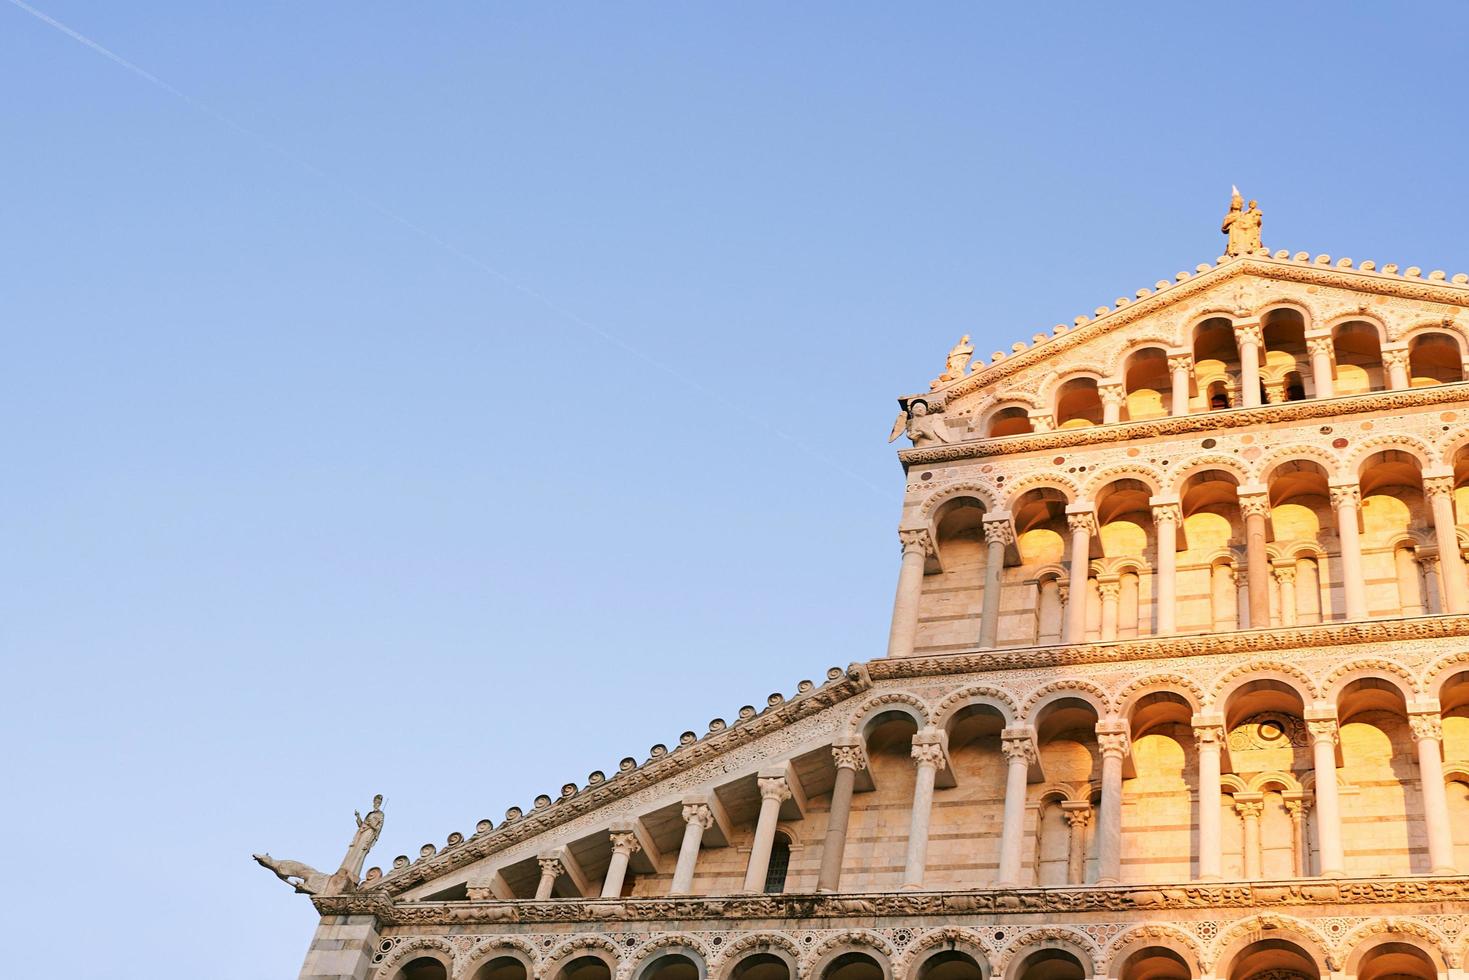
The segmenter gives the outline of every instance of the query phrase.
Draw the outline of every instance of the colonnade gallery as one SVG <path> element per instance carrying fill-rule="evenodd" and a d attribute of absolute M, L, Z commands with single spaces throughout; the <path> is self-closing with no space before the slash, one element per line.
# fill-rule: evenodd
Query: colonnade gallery
<path fill-rule="evenodd" d="M 906 475 L 895 605 L 885 655 L 826 673 L 549 796 L 360 874 L 383 815 L 375 808 L 337 874 L 261 857 L 311 898 L 322 920 L 300 976 L 362 980 L 1129 980 L 1462 977 L 1469 932 L 1469 276 L 1263 248 L 1257 208 L 1230 208 L 1227 253 L 978 360 L 965 337 L 927 390 L 899 399 L 899 459 Z"/>

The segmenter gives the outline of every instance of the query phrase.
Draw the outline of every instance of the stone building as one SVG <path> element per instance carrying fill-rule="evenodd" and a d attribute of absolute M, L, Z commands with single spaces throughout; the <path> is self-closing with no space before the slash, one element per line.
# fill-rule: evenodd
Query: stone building
<path fill-rule="evenodd" d="M 577 784 L 358 878 L 383 816 L 374 808 L 337 874 L 261 858 L 311 897 L 321 917 L 302 980 L 1085 980 L 1460 978 L 1469 940 L 1469 476 L 1469 277 L 1261 248 L 1259 210 L 1236 199 L 1226 220 L 1227 254 L 971 365 L 966 337 L 929 390 L 900 399 L 905 479 L 898 586 L 886 656 L 825 674 Z"/>

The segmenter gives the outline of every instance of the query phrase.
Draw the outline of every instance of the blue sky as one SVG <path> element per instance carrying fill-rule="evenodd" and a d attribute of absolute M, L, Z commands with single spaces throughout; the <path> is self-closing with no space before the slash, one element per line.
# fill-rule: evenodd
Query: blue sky
<path fill-rule="evenodd" d="M 308 904 L 249 861 L 254 850 L 334 868 L 374 791 L 389 796 L 378 864 L 571 782 L 840 664 L 882 655 L 898 556 L 894 530 L 903 480 L 886 437 L 899 392 L 924 388 L 961 332 L 985 354 L 1218 255 L 1230 183 L 1262 202 L 1268 246 L 1468 271 L 1463 5 L 524 4 L 36 2 L 45 13 L 162 81 L 152 83 L 8 1 L 0 3 L 0 176 L 6 189 L 0 253 L 0 447 L 0 614 L 7 783 L 0 829 L 9 844 L 11 969 L 21 975 L 294 977 L 315 921 Z"/>

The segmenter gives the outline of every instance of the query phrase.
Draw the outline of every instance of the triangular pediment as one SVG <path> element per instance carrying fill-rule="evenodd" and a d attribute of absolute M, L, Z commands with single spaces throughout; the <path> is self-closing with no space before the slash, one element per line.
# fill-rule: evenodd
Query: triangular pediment
<path fill-rule="evenodd" d="M 1162 356 L 1193 357 L 1198 325 L 1215 317 L 1234 324 L 1257 323 L 1272 310 L 1288 307 L 1299 310 L 1307 332 L 1329 336 L 1332 325 L 1359 317 L 1376 327 L 1384 352 L 1425 328 L 1442 329 L 1446 321 L 1462 335 L 1466 325 L 1451 325 L 1469 302 L 1469 276 L 1384 266 L 1289 253 L 1240 256 L 1178 274 L 1093 311 L 979 359 L 963 377 L 933 383 L 931 389 L 899 399 L 905 408 L 922 400 L 931 414 L 942 414 L 944 442 L 990 437 L 990 417 L 1001 411 L 1039 416 L 1043 427 L 1056 409 L 1057 388 L 1071 378 L 1090 376 L 1103 386 L 1125 387 L 1129 358 L 1143 349 L 1155 349 Z M 1167 414 L 1168 405 L 1152 407 L 1158 414 Z"/>

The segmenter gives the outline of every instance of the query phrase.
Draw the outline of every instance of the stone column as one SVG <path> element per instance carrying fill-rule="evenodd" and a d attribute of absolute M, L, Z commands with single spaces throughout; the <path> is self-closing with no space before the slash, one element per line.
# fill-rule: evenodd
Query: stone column
<path fill-rule="evenodd" d="M 1309 855 L 1306 843 L 1304 820 L 1307 804 L 1304 799 L 1288 799 L 1283 802 L 1291 821 L 1292 829 L 1293 872 L 1295 877 L 1309 877 Z"/>
<path fill-rule="evenodd" d="M 1121 833 L 1121 797 L 1123 761 L 1129 746 L 1125 722 L 1099 722 L 1097 728 L 1098 744 L 1102 759 L 1100 811 L 1097 826 L 1098 883 L 1105 886 L 1120 883 Z"/>
<path fill-rule="evenodd" d="M 1328 877 L 1339 877 L 1345 874 L 1344 854 L 1341 840 L 1336 755 L 1338 732 L 1336 718 L 1328 711 L 1308 710 L 1306 722 L 1312 745 L 1316 792 L 1316 814 L 1321 868 L 1320 875 Z"/>
<path fill-rule="evenodd" d="M 1114 424 L 1120 421 L 1121 408 L 1125 401 L 1126 396 L 1122 385 L 1118 384 L 1098 385 L 1098 392 L 1103 404 L 1103 424 Z"/>
<path fill-rule="evenodd" d="M 1287 400 L 1285 379 L 1277 379 L 1264 382 L 1266 404 L 1284 404 Z"/>
<path fill-rule="evenodd" d="M 1415 556 L 1415 550 L 1405 547 L 1399 547 L 1394 552 L 1394 565 L 1398 584 L 1402 614 L 1406 616 L 1416 616 L 1423 615 L 1425 611 L 1422 575 Z"/>
<path fill-rule="evenodd" d="M 1440 560 L 1440 570 L 1445 608 L 1449 613 L 1469 612 L 1469 581 L 1459 547 L 1453 495 L 1453 472 L 1430 472 L 1424 474 L 1424 490 L 1431 504 L 1435 534 Z"/>
<path fill-rule="evenodd" d="M 1334 397 L 1334 386 L 1333 365 L 1334 343 L 1330 336 L 1311 338 L 1307 343 L 1311 361 L 1313 382 L 1317 399 Z"/>
<path fill-rule="evenodd" d="M 1068 509 L 1068 526 L 1071 532 L 1070 560 L 1070 600 L 1067 610 L 1067 641 L 1073 643 L 1085 642 L 1087 627 L 1087 597 L 1090 560 L 1089 554 L 1091 537 L 1096 531 L 1095 519 L 1089 503 L 1084 506 L 1072 505 Z M 1073 513 L 1071 507 L 1077 507 Z"/>
<path fill-rule="evenodd" d="M 1101 641 L 1112 641 L 1118 639 L 1119 601 L 1121 590 L 1120 576 L 1110 575 L 1098 578 L 1098 586 L 1101 599 L 1101 616 L 1100 637 Z"/>
<path fill-rule="evenodd" d="M 1085 883 L 1086 852 L 1086 829 L 1090 822 L 1092 814 L 1092 807 L 1087 803 L 1067 801 L 1062 804 L 1062 811 L 1068 825 L 1068 851 L 1067 882 L 1074 885 Z"/>
<path fill-rule="evenodd" d="M 1170 635 L 1176 632 L 1177 531 L 1182 525 L 1180 504 L 1176 501 L 1154 497 L 1149 500 L 1155 527 L 1157 557 L 1154 576 L 1154 597 L 1158 635 Z"/>
<path fill-rule="evenodd" d="M 1260 819 L 1263 812 L 1263 801 L 1260 794 L 1237 794 L 1235 796 L 1235 811 L 1241 816 L 1243 827 L 1244 875 L 1247 880 L 1257 880 L 1261 874 L 1261 850 Z"/>
<path fill-rule="evenodd" d="M 1429 553 L 1416 555 L 1422 578 L 1423 594 L 1427 613 L 1433 615 L 1443 612 L 1443 590 L 1441 584 L 1440 563 L 1435 546 Z"/>
<path fill-rule="evenodd" d="M 642 849 L 635 834 L 630 830 L 620 830 L 610 833 L 612 851 L 601 894 L 602 899 L 620 897 L 629 860 L 632 855 Z"/>
<path fill-rule="evenodd" d="M 866 760 L 860 740 L 851 743 L 832 745 L 836 774 L 818 878 L 817 891 L 822 892 L 835 892 L 839 890 L 856 771 L 866 768 Z"/>
<path fill-rule="evenodd" d="M 1240 384 L 1241 390 L 1241 404 L 1246 407 L 1254 407 L 1260 405 L 1260 353 L 1262 346 L 1262 328 L 1258 321 L 1234 323 L 1234 330 L 1237 341 L 1241 366 Z"/>
<path fill-rule="evenodd" d="M 904 889 L 916 889 L 923 886 L 935 780 L 939 768 L 944 765 L 945 755 L 942 733 L 930 728 L 915 735 L 911 753 L 917 767 L 903 880 Z"/>
<path fill-rule="evenodd" d="M 1280 626 L 1289 627 L 1297 625 L 1296 592 L 1295 579 L 1297 575 L 1294 560 L 1288 560 L 1283 563 L 1274 565 L 1273 570 L 1277 584 L 1279 600 Z"/>
<path fill-rule="evenodd" d="M 998 645 L 998 623 L 1001 606 L 1002 577 L 1006 548 L 1014 543 L 1015 537 L 1009 514 L 987 515 L 983 523 L 983 529 L 987 545 L 987 555 L 984 590 L 982 596 L 982 609 L 979 646 L 986 648 L 992 648 Z"/>
<path fill-rule="evenodd" d="M 1406 348 L 1393 350 L 1382 350 L 1382 359 L 1386 370 L 1388 388 L 1392 390 L 1404 390 L 1410 388 L 1410 380 L 1408 371 L 1409 353 Z"/>
<path fill-rule="evenodd" d="M 1020 882 L 1029 768 L 1036 758 L 1036 751 L 1031 732 L 1023 728 L 1007 728 L 1002 731 L 1002 749 L 1007 759 L 1007 769 L 997 879 L 997 884 L 1004 886 L 1018 886 Z"/>
<path fill-rule="evenodd" d="M 556 881 L 564 871 L 562 863 L 558 858 L 540 858 L 538 862 L 541 874 L 535 896 L 535 900 L 546 900 L 552 897 L 554 886 Z"/>
<path fill-rule="evenodd" d="M 373 974 L 373 957 L 378 953 L 381 940 L 378 920 L 374 915 L 323 915 L 314 935 L 299 975 L 300 980 L 361 980 Z"/>
<path fill-rule="evenodd" d="M 1217 880 L 1222 876 L 1221 793 L 1221 754 L 1224 738 L 1222 719 L 1198 716 L 1193 719 L 1198 761 L 1198 815 L 1199 837 L 1198 876 L 1201 880 Z"/>
<path fill-rule="evenodd" d="M 887 653 L 890 658 L 911 656 L 916 638 L 919 604 L 926 559 L 931 552 L 931 538 L 926 528 L 899 531 L 902 548 L 902 558 Z"/>
<path fill-rule="evenodd" d="M 1266 538 L 1266 521 L 1270 508 L 1268 494 L 1261 488 L 1240 488 L 1238 499 L 1241 512 L 1245 521 L 1247 590 L 1249 623 L 1251 628 L 1268 628 L 1270 624 L 1269 598 L 1270 566 Z"/>
<path fill-rule="evenodd" d="M 686 803 L 681 810 L 686 824 L 670 890 L 670 895 L 683 895 L 691 892 L 698 858 L 704 833 L 714 822 L 712 810 L 706 803 Z"/>
<path fill-rule="evenodd" d="M 1238 627 L 1236 583 L 1236 574 L 1232 565 L 1220 561 L 1210 567 L 1210 606 L 1215 631 L 1233 629 Z"/>
<path fill-rule="evenodd" d="M 1071 618 L 1069 598 L 1070 592 L 1069 582 L 1058 580 L 1057 588 L 1062 620 L 1059 626 L 1060 638 L 1062 643 L 1081 642 L 1071 636 Z"/>
<path fill-rule="evenodd" d="M 792 792 L 785 778 L 777 777 L 758 777 L 758 787 L 762 798 L 743 889 L 747 893 L 763 893 L 778 821 L 781 803 L 792 796 Z"/>
<path fill-rule="evenodd" d="M 1331 503 L 1337 517 L 1338 530 L 1342 559 L 1344 592 L 1347 620 L 1365 619 L 1368 615 L 1360 544 L 1359 523 L 1360 489 L 1356 483 L 1332 483 L 1329 488 Z"/>
<path fill-rule="evenodd" d="M 1409 713 L 1409 723 L 1418 748 L 1419 775 L 1424 808 L 1431 874 L 1457 874 L 1452 828 L 1447 801 L 1442 763 L 1442 723 L 1440 713 L 1436 710 Z"/>
<path fill-rule="evenodd" d="M 1189 412 L 1189 392 L 1191 381 L 1192 355 L 1188 353 L 1168 355 L 1168 364 L 1172 377 L 1171 416 L 1186 416 Z"/>

